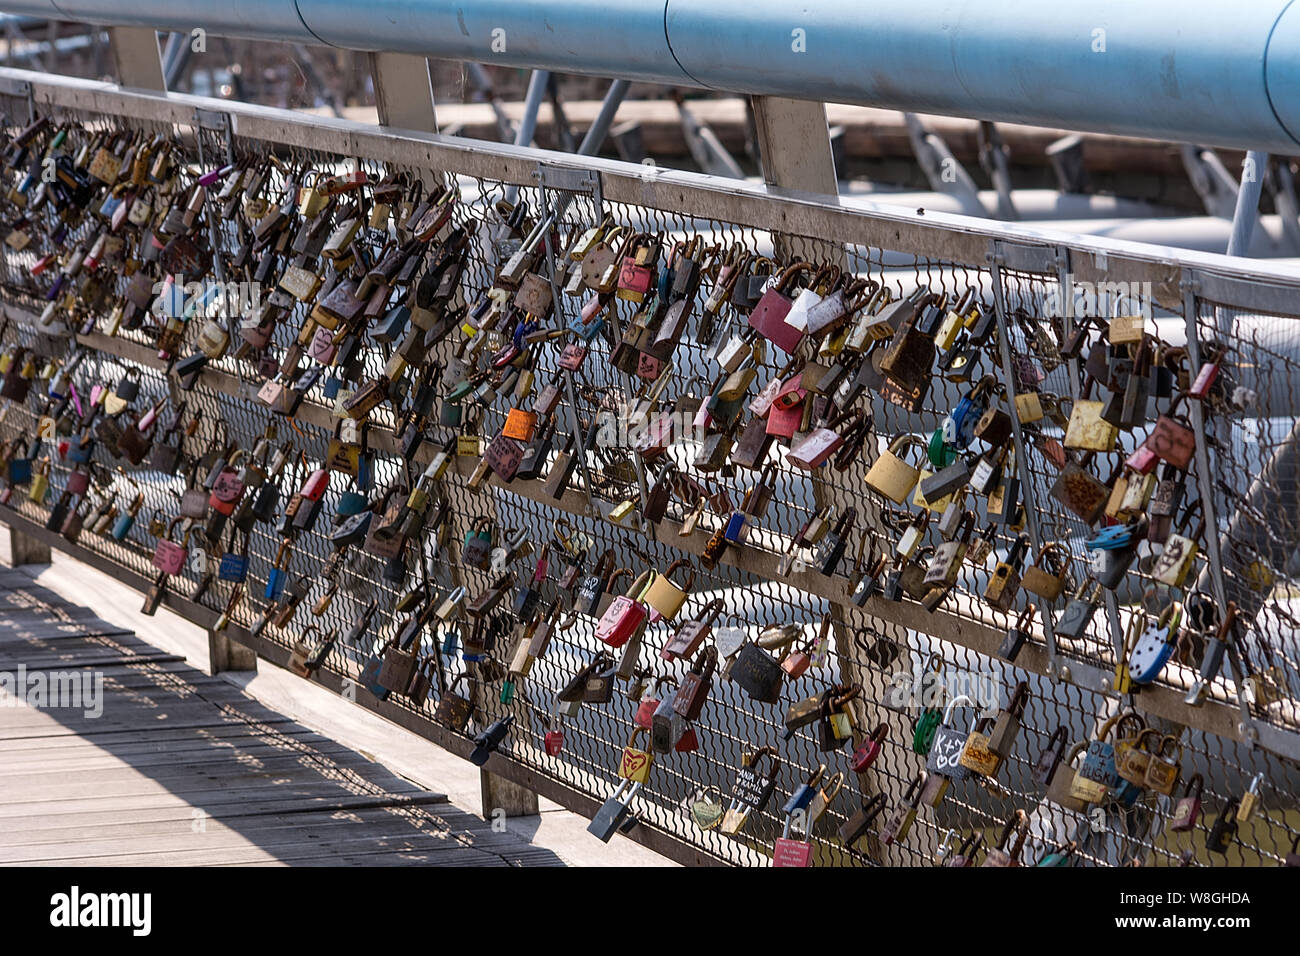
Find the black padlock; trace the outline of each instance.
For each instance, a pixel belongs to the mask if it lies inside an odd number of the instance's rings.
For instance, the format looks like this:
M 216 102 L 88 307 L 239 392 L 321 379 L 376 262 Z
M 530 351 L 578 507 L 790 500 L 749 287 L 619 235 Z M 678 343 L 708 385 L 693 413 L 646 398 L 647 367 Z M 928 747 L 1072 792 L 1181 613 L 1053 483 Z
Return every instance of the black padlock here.
M 829 577 L 834 574 L 846 551 L 849 533 L 852 529 L 856 519 L 856 508 L 850 506 L 839 519 L 831 532 L 819 543 L 817 557 L 820 573 Z
M 1222 854 L 1226 854 L 1230 845 L 1235 839 L 1238 828 L 1236 814 L 1239 803 L 1238 799 L 1234 797 L 1226 803 L 1212 827 L 1206 839 L 1206 846 L 1209 851 Z
M 514 715 L 512 714 L 494 722 L 485 730 L 474 738 L 475 747 L 470 756 L 471 762 L 480 767 L 486 763 L 490 755 L 497 750 L 507 735 L 514 720 Z
M 215 543 L 219 540 L 226 526 L 228 516 L 215 509 L 211 509 L 211 512 L 205 525 L 204 532 L 208 540 Z
M 190 391 L 197 382 L 197 375 L 208 365 L 209 357 L 201 352 L 196 352 L 176 362 L 173 366 L 173 370 L 180 380 L 178 384 L 182 391 Z
M 323 497 L 312 501 L 304 501 L 297 509 L 291 520 L 291 527 L 294 532 L 303 531 L 311 531 L 314 527 L 321 512 L 324 501 Z
M 252 510 L 253 520 L 262 523 L 268 523 L 275 520 L 278 510 L 280 490 L 277 482 L 269 481 L 261 487 L 253 500 Z
M 141 610 L 144 615 L 153 616 L 156 612 L 162 600 L 167 584 L 169 576 L 166 572 L 162 572 L 155 580 L 147 594 Z
M 131 368 L 119 382 L 115 390 L 115 396 L 129 404 L 135 400 L 139 393 L 139 369 Z
M 1032 620 L 1037 607 L 1031 602 L 1009 628 L 996 653 L 998 657 L 1010 662 L 1014 662 L 1024 645 L 1030 638 L 1029 625 Z
M 383 580 L 398 587 L 405 583 L 407 575 L 406 550 L 403 545 L 395 555 L 386 562 L 382 574 Z
M 49 517 L 45 523 L 45 529 L 53 531 L 60 531 L 67 517 L 72 496 L 70 492 L 64 491 L 52 507 Z

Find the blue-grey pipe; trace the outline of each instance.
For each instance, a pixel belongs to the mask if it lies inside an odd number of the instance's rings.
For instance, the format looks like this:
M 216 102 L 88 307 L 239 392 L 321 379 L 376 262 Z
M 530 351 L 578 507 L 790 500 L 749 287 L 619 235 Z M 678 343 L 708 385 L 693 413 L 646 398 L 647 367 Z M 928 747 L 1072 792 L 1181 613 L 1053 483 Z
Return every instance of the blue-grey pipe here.
M 1268 153 L 1253 150 L 1248 152 L 1243 168 L 1249 175 L 1243 175 L 1239 189 L 1227 249 L 1227 255 L 1238 256 L 1247 255 L 1250 244 L 1259 215 L 1259 205 L 1266 168 L 1269 160 Z
M 620 79 L 612 83 L 592 124 L 586 133 L 576 152 L 580 155 L 594 155 L 598 153 L 613 123 L 619 107 L 623 101 L 630 85 L 629 81 Z
M 533 70 L 526 93 L 523 114 L 515 135 L 514 146 L 530 146 L 534 138 L 538 114 L 543 97 L 544 98 L 550 73 L 544 70 Z M 505 197 L 508 202 L 514 203 L 518 195 L 518 188 L 510 185 L 506 190 Z
M 1253 148 L 1292 156 L 1300 151 L 1300 1 L 1270 0 L 1225 4 L 1216 0 L 1097 0 L 1073 5 L 1024 0 L 823 0 L 803 7 L 773 0 L 369 0 L 363 17 L 349 0 L 132 0 L 0 0 L 6 12 L 185 31 L 201 26 L 212 33 L 303 42 L 707 88 L 1126 134 L 1211 145 Z

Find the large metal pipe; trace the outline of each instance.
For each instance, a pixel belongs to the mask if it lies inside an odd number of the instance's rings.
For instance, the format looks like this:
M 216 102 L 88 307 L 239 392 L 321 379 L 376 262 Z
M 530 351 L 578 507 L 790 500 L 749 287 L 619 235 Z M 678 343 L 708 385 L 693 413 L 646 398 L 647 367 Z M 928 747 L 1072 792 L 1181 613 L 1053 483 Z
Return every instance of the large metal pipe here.
M 690 86 L 1144 136 L 1180 142 L 1253 148 L 1289 155 L 1300 153 L 1300 5 L 1289 0 L 1228 4 L 1208 0 L 1098 0 L 1078 5 L 1044 4 L 1037 0 L 825 0 L 801 9 L 780 0 L 464 0 L 370 0 L 363 15 L 347 0 L 133 0 L 0 0 L 6 11 L 93 22 L 277 39 Z

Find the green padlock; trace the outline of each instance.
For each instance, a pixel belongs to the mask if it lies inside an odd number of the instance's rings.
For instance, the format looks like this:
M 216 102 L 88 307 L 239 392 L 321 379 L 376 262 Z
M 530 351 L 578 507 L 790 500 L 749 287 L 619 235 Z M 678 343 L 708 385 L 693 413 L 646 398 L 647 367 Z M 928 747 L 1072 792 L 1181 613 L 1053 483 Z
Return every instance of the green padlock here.
M 915 724 L 912 745 L 914 752 L 921 755 L 927 755 L 931 748 L 935 736 L 942 719 L 942 709 L 935 707 L 925 709 L 919 716 Z

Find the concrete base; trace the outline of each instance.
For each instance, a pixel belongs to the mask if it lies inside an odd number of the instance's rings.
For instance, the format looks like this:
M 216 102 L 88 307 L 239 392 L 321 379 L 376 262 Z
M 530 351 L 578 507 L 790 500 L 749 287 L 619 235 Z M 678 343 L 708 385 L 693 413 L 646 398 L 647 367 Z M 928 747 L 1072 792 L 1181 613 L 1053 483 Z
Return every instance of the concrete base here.
M 13 528 L 9 528 L 7 536 L 8 540 L 8 551 L 7 562 L 10 567 L 35 564 L 51 564 L 51 550 L 48 545 Z
M 254 651 L 232 640 L 220 632 L 208 631 L 210 673 L 214 676 L 223 672 L 240 671 L 257 672 L 257 656 Z
M 539 814 L 538 797 L 536 793 L 509 780 L 484 770 L 480 770 L 482 814 L 485 819 L 491 819 L 496 811 L 504 809 L 506 817 L 534 816 Z

